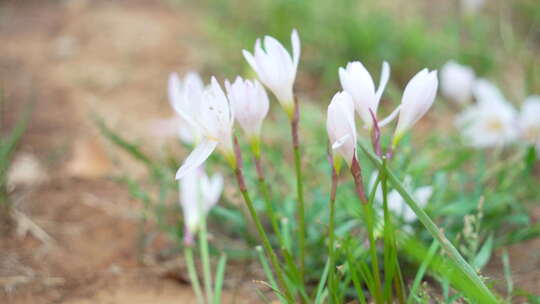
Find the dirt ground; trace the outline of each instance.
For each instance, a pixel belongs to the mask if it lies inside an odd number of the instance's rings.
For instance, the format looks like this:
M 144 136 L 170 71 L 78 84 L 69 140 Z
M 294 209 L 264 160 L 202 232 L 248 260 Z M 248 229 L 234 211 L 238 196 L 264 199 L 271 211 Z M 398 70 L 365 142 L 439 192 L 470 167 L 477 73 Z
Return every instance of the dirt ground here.
M 34 165 L 18 178 L 13 195 L 22 219 L 28 223 L 18 236 L 0 239 L 0 303 L 195 303 L 181 259 L 173 258 L 163 261 L 156 257 L 171 244 L 164 238 L 158 238 L 142 257 L 137 250 L 138 227 L 137 220 L 139 204 L 130 198 L 125 188 L 109 178 L 119 172 L 129 172 L 134 176 L 142 176 L 144 170 L 107 144 L 99 135 L 90 117 L 91 112 L 106 117 L 107 123 L 131 140 L 145 134 L 146 149 L 158 154 L 162 138 L 148 136 L 148 127 L 155 119 L 168 117 L 171 113 L 166 100 L 166 78 L 172 70 L 183 72 L 200 67 L 209 46 L 199 26 L 196 14 L 187 9 L 171 9 L 165 1 L 124 0 L 120 1 L 61 0 L 9 1 L 0 1 L 0 83 L 9 102 L 6 124 L 11 125 L 27 100 L 36 102 L 32 121 L 17 154 L 24 169 L 30 158 Z M 534 240 L 510 248 L 512 267 L 517 285 L 532 291 L 540 291 L 540 254 L 530 248 L 540 248 L 540 240 Z M 228 285 L 225 302 L 258 303 L 250 275 L 235 275 L 236 281 L 248 283 Z M 495 259 L 487 273 L 501 280 L 499 259 Z
M 92 122 L 91 112 L 105 117 L 110 126 L 129 139 L 145 139 L 147 151 L 158 153 L 162 138 L 149 136 L 148 126 L 157 119 L 172 116 L 166 98 L 166 80 L 172 70 L 182 72 L 200 67 L 206 43 L 199 35 L 196 18 L 183 9 L 171 9 L 165 1 L 45 1 L 0 1 L 0 82 L 8 101 L 6 125 L 11 126 L 27 101 L 35 102 L 32 121 L 17 153 L 14 167 L 21 171 L 17 176 L 13 197 L 24 220 L 31 224 L 19 236 L 0 240 L 0 303 L 102 303 L 195 303 L 187 278 L 184 262 L 180 259 L 158 260 L 159 252 L 173 246 L 167 239 L 157 237 L 142 258 L 137 250 L 139 203 L 131 199 L 124 187 L 109 178 L 122 171 L 138 176 L 144 174 L 143 170 L 103 140 Z M 249 279 L 239 279 L 249 283 L 228 285 L 225 296 L 227 302 L 251 302 L 256 297 Z

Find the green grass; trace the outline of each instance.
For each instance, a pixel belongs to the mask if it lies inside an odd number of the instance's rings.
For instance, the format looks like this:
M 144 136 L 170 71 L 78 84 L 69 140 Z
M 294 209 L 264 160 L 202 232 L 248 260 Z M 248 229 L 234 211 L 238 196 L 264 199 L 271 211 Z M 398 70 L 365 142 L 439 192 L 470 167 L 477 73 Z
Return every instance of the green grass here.
M 10 199 L 7 186 L 9 169 L 12 162 L 15 151 L 27 128 L 32 110 L 33 106 L 32 104 L 28 104 L 20 115 L 16 121 L 14 126 L 7 133 L 0 136 L 0 210 L 2 229 L 6 228 L 9 230 L 11 223 L 11 213 L 12 203 Z M 0 132 L 4 131 L 4 129 L 8 127 L 4 125 L 5 110 L 7 103 L 6 99 L 2 90 L 0 90 Z

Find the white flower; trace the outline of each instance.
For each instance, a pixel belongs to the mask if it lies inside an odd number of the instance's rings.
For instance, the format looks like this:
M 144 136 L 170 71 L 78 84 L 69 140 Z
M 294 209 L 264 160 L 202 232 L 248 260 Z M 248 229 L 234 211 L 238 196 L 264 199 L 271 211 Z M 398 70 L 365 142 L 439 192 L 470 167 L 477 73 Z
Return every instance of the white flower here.
M 464 104 L 470 101 L 472 97 L 472 92 L 475 78 L 475 74 L 472 68 L 458 63 L 452 60 L 446 63 L 441 70 L 441 92 L 446 98 L 461 104 Z
M 243 54 L 248 63 L 258 75 L 261 82 L 272 91 L 289 115 L 292 115 L 294 107 L 294 101 L 293 88 L 300 56 L 300 41 L 297 31 L 293 29 L 291 37 L 292 51 L 292 57 L 287 51 L 275 38 L 268 36 L 264 36 L 264 50 L 260 39 L 256 39 L 254 55 L 243 49 Z
M 217 147 L 230 159 L 233 154 L 232 145 L 232 129 L 234 121 L 233 114 L 226 96 L 216 79 L 212 77 L 210 86 L 204 90 L 199 100 L 190 98 L 189 102 L 194 102 L 196 106 L 190 116 L 181 110 L 180 115 L 190 123 L 200 128 L 202 139 L 196 147 L 186 159 L 176 174 L 176 178 L 180 179 L 190 171 L 195 169 L 201 165 Z
M 473 88 L 473 95 L 477 101 L 494 100 L 505 100 L 504 96 L 498 88 L 492 83 L 486 79 L 480 78 L 475 81 Z
M 225 84 L 230 103 L 234 113 L 235 113 L 235 118 L 243 130 L 250 139 L 258 139 L 260 135 L 260 131 L 262 126 L 262 122 L 268 113 L 269 107 L 269 100 L 265 90 L 257 80 L 250 81 L 237 77 L 233 84 L 226 80 Z
M 396 214 L 401 216 L 406 223 L 414 222 L 418 218 L 414 211 L 410 208 L 400 194 L 396 190 L 392 190 L 388 195 L 388 208 Z M 421 208 L 425 208 L 429 201 L 432 195 L 433 191 L 432 186 L 422 186 L 415 189 L 412 193 L 413 197 Z
M 428 71 L 427 69 L 423 69 L 412 78 L 408 83 L 403 93 L 398 121 L 394 137 L 393 144 L 395 146 L 406 132 L 422 117 L 423 117 L 432 105 L 435 99 L 438 85 L 437 71 Z
M 331 145 L 333 150 L 343 157 L 350 167 L 356 150 L 357 134 L 354 118 L 354 104 L 351 96 L 346 92 L 338 92 L 333 97 L 327 111 L 327 130 Z
M 183 212 L 187 238 L 190 238 L 198 229 L 201 223 L 202 218 L 205 217 L 210 210 L 218 201 L 223 189 L 223 179 L 221 175 L 216 174 L 210 179 L 205 173 L 202 167 L 199 167 L 187 173 L 185 177 L 181 179 L 179 183 L 180 189 L 180 202 Z
M 415 221 L 417 217 L 413 210 L 408 205 L 397 190 L 391 190 L 388 194 L 387 198 L 388 208 L 396 215 L 401 217 L 405 223 L 411 223 Z M 404 187 L 410 192 L 420 208 L 425 208 L 427 205 L 433 193 L 433 186 L 422 186 L 414 188 L 412 184 L 412 177 L 408 175 L 404 177 L 403 183 Z M 382 204 L 383 199 L 382 186 L 379 184 L 376 190 L 375 199 L 378 203 Z M 370 189 L 374 188 L 377 177 L 377 173 L 375 171 L 370 178 Z
M 384 90 L 389 79 L 390 69 L 388 62 L 383 62 L 382 70 L 378 87 L 376 91 L 374 82 L 370 74 L 361 62 L 356 61 L 354 62 L 349 62 L 344 70 L 341 66 L 339 69 L 339 77 L 343 90 L 351 95 L 355 104 L 356 110 L 363 122 L 368 128 L 372 128 L 373 120 L 370 111 L 371 110 L 376 117 L 378 106 Z
M 487 81 L 483 80 L 476 86 L 475 95 L 478 100 L 477 104 L 471 105 L 460 114 L 456 120 L 456 124 L 460 130 L 468 145 L 479 148 L 505 145 L 515 140 L 518 134 L 516 126 L 516 121 L 517 113 L 510 103 L 506 101 L 498 89 Z
M 180 117 L 179 126 L 179 135 L 182 140 L 187 143 L 193 143 L 199 141 L 201 136 L 201 131 L 198 125 L 190 123 L 190 120 L 186 120 L 182 115 L 194 116 L 194 114 L 197 110 L 200 98 L 204 89 L 204 85 L 200 75 L 194 72 L 189 72 L 184 77 L 182 82 L 177 73 L 171 73 L 168 82 L 168 93 L 169 101 L 172 107 Z
M 478 12 L 485 4 L 486 0 L 461 0 L 461 7 L 462 11 L 466 14 L 474 14 Z
M 524 102 L 522 106 L 518 121 L 520 134 L 523 139 L 530 143 L 535 143 L 540 137 L 540 96 L 529 96 Z

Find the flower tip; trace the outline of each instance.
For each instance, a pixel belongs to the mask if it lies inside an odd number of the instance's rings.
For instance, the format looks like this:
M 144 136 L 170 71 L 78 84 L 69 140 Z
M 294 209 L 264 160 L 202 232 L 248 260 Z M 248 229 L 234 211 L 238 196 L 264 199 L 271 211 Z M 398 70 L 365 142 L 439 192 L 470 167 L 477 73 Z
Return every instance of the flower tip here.
M 228 93 L 231 89 L 231 84 L 228 79 L 225 79 L 224 84 L 227 91 Z
M 177 180 L 181 180 L 186 174 L 185 175 L 185 170 L 181 170 L 183 169 L 181 168 L 176 172 L 175 179 Z
M 172 80 L 179 80 L 179 76 L 177 72 L 171 72 L 169 75 L 169 79 Z
M 296 28 L 293 28 L 292 32 L 291 33 L 291 40 L 292 44 L 298 44 L 299 46 L 300 42 L 299 34 Z

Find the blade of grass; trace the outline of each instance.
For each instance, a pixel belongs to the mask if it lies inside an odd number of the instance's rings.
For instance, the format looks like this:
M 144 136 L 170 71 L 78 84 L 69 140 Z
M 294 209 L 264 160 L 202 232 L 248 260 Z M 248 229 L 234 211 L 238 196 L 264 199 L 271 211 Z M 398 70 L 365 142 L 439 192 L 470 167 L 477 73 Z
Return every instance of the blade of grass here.
M 363 289 L 361 285 L 361 282 L 358 276 L 351 251 L 348 251 L 347 258 L 347 264 L 349 268 L 349 272 L 351 276 L 355 290 L 356 290 L 357 296 L 361 304 L 366 304 L 365 296 L 364 293 Z
M 223 285 L 224 276 L 226 263 L 227 259 L 227 256 L 224 252 L 220 257 L 217 267 L 215 276 L 214 295 L 214 303 L 216 304 L 220 304 L 221 302 L 221 296 Z
M 197 303 L 200 304 L 204 304 L 204 298 L 200 285 L 195 267 L 195 263 L 194 261 L 192 249 L 189 245 L 184 248 L 184 255 L 185 257 L 188 270 L 188 274 L 191 282 L 192 287 L 197 298 Z
M 258 254 L 259 260 L 263 268 L 266 277 L 270 283 L 271 286 L 273 290 L 278 290 L 278 286 L 273 274 L 270 268 L 268 261 L 265 256 L 264 253 L 262 246 L 258 246 L 257 245 L 256 250 Z M 288 303 L 285 299 L 280 293 L 276 293 L 280 301 L 280 303 Z
M 439 247 L 438 243 L 435 239 L 429 248 L 428 253 L 426 257 L 423 261 L 416 275 L 411 288 L 409 296 L 407 300 L 407 304 L 412 304 L 414 303 L 417 291 L 421 283 L 427 269 Z
M 505 279 L 507 284 L 507 299 L 508 303 L 512 303 L 512 297 L 514 289 L 514 285 L 512 277 L 510 265 L 509 260 L 508 252 L 505 248 L 503 251 L 502 258 Z
M 478 296 L 481 296 L 481 303 L 497 303 L 501 302 L 497 298 L 488 288 L 472 267 L 466 262 L 458 251 L 446 237 L 442 231 L 438 228 L 410 194 L 391 170 L 383 166 L 381 161 L 378 157 L 368 150 L 360 143 L 359 145 L 361 149 L 376 168 L 383 170 L 387 175 L 388 179 L 414 212 L 422 223 L 434 238 L 438 240 L 442 247 L 448 255 L 456 264 L 460 270 L 466 277 L 470 279 L 474 287 L 478 292 Z
M 317 304 L 323 303 L 323 299 L 322 297 L 325 290 L 325 286 L 329 271 L 330 265 L 330 259 L 328 258 L 326 264 L 325 262 L 325 267 L 317 288 L 314 303 Z

